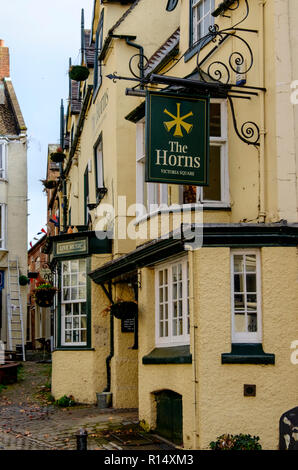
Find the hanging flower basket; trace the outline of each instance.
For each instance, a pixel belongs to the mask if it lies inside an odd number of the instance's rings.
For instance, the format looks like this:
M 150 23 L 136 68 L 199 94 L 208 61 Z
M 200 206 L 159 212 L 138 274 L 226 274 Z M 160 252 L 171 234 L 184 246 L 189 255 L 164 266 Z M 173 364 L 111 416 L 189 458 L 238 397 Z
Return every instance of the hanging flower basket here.
M 55 180 L 41 180 L 42 183 L 45 189 L 52 189 L 56 187 L 57 183 Z
M 65 153 L 64 155 L 63 150 L 60 146 L 56 151 L 51 153 L 50 157 L 53 162 L 57 163 L 61 163 L 63 162 L 65 158 Z
M 55 295 L 57 291 L 57 289 L 49 283 L 42 283 L 44 284 L 39 284 L 34 291 L 34 295 L 36 304 L 41 307 L 49 307 L 53 305 L 53 300 Z
M 83 66 L 71 66 L 69 70 L 69 75 L 70 79 L 79 82 L 84 81 L 88 78 L 89 74 L 89 71 L 87 67 Z
M 138 311 L 138 306 L 136 302 L 130 301 L 118 301 L 110 306 L 110 310 L 114 317 L 118 319 L 124 319 L 134 317 L 137 315 Z
M 22 275 L 20 276 L 19 277 L 19 284 L 22 286 L 28 285 L 29 281 L 29 278 L 27 276 L 23 275 Z

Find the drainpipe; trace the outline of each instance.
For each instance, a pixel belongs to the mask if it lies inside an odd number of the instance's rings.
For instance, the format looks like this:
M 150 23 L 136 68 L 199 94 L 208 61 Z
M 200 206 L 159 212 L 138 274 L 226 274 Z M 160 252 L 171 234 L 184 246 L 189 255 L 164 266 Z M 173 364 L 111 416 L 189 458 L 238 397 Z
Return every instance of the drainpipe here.
M 198 425 L 197 400 L 197 386 L 198 382 L 197 373 L 197 359 L 196 338 L 198 326 L 197 323 L 197 319 L 198 317 L 195 311 L 194 298 L 195 298 L 194 293 L 195 286 L 194 277 L 194 264 L 195 250 L 189 251 L 190 271 L 190 279 L 192 279 L 192 294 L 190 299 L 191 303 L 192 317 L 193 338 L 192 359 L 192 369 L 193 393 L 193 401 L 194 405 L 193 420 L 193 450 L 198 449 Z
M 107 381 L 107 385 L 103 392 L 110 392 L 111 390 L 111 361 L 114 355 L 114 319 L 112 313 L 110 313 L 110 352 L 106 359 Z M 102 283 L 101 286 L 105 293 L 111 303 L 113 303 L 112 294 L 112 290 L 111 281 L 109 281 L 109 286 L 107 291 L 106 287 Z
M 132 36 L 126 35 L 119 35 L 111 34 L 108 36 L 112 38 L 125 39 L 125 40 L 127 44 L 128 45 L 135 48 L 139 50 L 140 54 L 139 68 L 140 70 L 140 79 L 143 80 L 144 78 L 144 49 L 141 45 L 137 44 L 134 42 L 132 42 L 132 39 L 136 37 Z M 144 89 L 144 87 L 141 83 L 140 89 Z
M 65 231 L 67 224 L 67 204 L 66 183 L 66 179 L 63 170 L 63 164 L 59 162 L 59 167 L 60 173 L 62 180 L 62 190 L 63 198 L 62 196 L 63 210 L 63 231 Z M 64 110 L 63 99 L 61 99 L 60 114 L 60 145 L 63 150 L 64 144 Z
M 259 212 L 258 219 L 259 223 L 265 223 L 266 218 L 265 201 L 265 136 L 266 132 L 265 127 L 265 93 L 263 90 L 260 95 L 260 144 L 258 153 L 259 155 L 259 182 L 260 186 L 259 189 Z M 259 16 L 260 20 L 259 37 L 259 81 L 260 87 L 265 88 L 265 73 L 264 69 L 265 65 L 264 60 L 265 53 L 264 48 L 264 7 L 267 0 L 259 0 Z

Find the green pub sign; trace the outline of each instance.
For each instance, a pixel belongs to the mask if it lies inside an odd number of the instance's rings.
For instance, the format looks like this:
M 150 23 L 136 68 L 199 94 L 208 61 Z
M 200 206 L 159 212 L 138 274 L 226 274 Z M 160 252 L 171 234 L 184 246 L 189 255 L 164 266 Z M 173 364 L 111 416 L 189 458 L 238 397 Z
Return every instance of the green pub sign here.
M 209 97 L 199 97 L 175 95 L 159 92 L 147 92 L 146 101 L 146 182 L 152 182 L 203 186 L 208 184 L 209 170 L 208 166 L 209 158 Z

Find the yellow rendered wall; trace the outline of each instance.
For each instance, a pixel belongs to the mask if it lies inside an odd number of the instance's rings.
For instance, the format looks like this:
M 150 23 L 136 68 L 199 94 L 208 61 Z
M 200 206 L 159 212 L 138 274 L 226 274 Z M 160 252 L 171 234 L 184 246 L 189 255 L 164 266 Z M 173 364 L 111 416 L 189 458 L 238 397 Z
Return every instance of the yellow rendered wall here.
M 143 421 L 154 430 L 156 423 L 156 417 L 154 397 L 153 393 L 166 389 L 171 390 L 182 395 L 183 419 L 183 439 L 185 448 L 191 448 L 192 444 L 193 414 L 193 406 L 194 400 L 192 378 L 192 367 L 190 364 L 148 365 L 142 365 L 142 357 L 150 353 L 155 347 L 155 293 L 154 270 L 147 268 L 141 270 L 141 280 L 142 286 L 139 290 L 139 378 L 139 419 Z
M 110 350 L 109 333 L 109 318 L 101 313 L 109 304 L 105 295 L 100 286 L 91 282 L 91 345 L 92 351 L 54 351 L 53 355 L 52 390 L 53 396 L 57 399 L 64 395 L 73 395 L 76 401 L 83 403 L 96 403 L 96 393 L 101 392 L 107 387 L 106 362 L 106 358 L 109 354 Z M 91 269 L 95 269 L 100 265 L 110 260 L 110 255 L 93 255 L 91 261 Z
M 276 354 L 276 365 L 257 365 L 221 364 L 221 353 L 230 352 L 230 291 L 229 287 L 230 271 L 229 248 L 205 248 L 196 252 L 195 275 L 195 284 L 198 288 L 194 299 L 198 299 L 195 311 L 197 315 L 197 368 L 199 375 L 198 393 L 199 401 L 199 418 L 198 422 L 199 444 L 201 449 L 207 448 L 210 441 L 223 433 L 246 433 L 260 436 L 263 449 L 278 449 L 278 439 L 279 419 L 282 413 L 297 405 L 297 392 L 298 380 L 295 367 L 290 361 L 290 343 L 294 340 L 297 327 L 297 256 L 295 248 L 262 248 L 261 253 L 262 276 L 263 344 L 264 352 Z M 256 384 L 256 397 L 243 397 L 243 384 Z M 212 295 L 212 286 L 216 287 L 216 296 Z

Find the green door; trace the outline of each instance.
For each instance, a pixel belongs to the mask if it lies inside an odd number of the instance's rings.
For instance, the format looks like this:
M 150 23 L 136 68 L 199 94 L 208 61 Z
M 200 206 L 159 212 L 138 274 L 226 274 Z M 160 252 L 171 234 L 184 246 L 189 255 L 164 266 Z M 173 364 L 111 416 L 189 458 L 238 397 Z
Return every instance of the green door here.
M 157 413 L 157 423 L 156 432 L 162 436 L 177 444 L 181 444 L 183 440 L 182 435 L 182 396 L 176 393 L 169 390 L 165 390 L 156 394 Z

